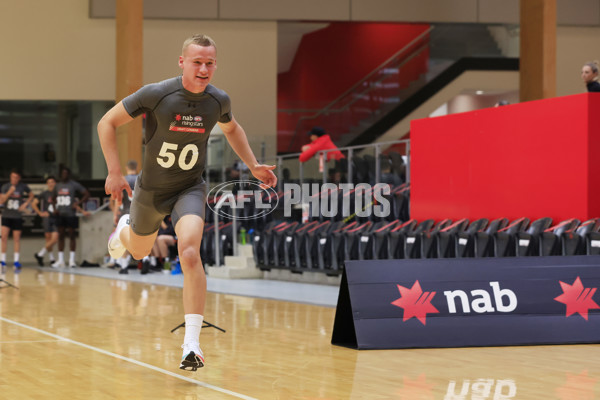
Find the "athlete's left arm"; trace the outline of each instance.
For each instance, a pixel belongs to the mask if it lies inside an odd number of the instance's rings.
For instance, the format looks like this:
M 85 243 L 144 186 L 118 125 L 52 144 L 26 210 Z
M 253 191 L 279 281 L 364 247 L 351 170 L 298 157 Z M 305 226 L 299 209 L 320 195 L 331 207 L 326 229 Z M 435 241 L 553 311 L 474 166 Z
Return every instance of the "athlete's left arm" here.
M 275 165 L 269 165 L 259 164 L 248 142 L 246 134 L 240 124 L 232 117 L 232 121 L 225 123 L 218 122 L 219 126 L 224 133 L 229 143 L 235 152 L 240 158 L 249 168 L 253 175 L 258 179 L 267 185 L 273 187 L 277 185 L 277 178 L 273 172 L 276 167 Z
M 90 213 L 88 212 L 83 208 L 87 202 L 88 198 L 89 199 L 90 195 L 89 191 L 87 189 L 83 188 L 81 192 L 81 198 L 75 200 L 74 205 L 75 210 L 81 213 L 85 216 L 90 215 Z

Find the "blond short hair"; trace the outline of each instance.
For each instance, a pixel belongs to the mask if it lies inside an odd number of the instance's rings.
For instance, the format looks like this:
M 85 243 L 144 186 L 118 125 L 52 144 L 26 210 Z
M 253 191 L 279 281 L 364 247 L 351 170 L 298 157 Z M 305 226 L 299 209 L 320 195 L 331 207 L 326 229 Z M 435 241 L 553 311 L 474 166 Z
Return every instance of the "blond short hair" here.
M 193 44 L 205 47 L 213 46 L 216 52 L 217 46 L 213 39 L 206 35 L 202 34 L 195 34 L 184 41 L 182 48 L 182 55 L 186 49 L 189 45 Z
M 593 73 L 598 73 L 599 69 L 599 62 L 595 60 L 596 61 L 591 61 L 584 64 L 584 66 L 586 66 L 590 67 Z

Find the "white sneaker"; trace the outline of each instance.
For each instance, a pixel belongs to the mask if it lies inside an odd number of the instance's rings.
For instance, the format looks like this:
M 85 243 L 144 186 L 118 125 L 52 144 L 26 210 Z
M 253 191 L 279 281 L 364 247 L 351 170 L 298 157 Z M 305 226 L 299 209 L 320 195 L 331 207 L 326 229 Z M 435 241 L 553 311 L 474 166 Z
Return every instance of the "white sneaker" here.
M 195 371 L 199 368 L 202 368 L 204 365 L 204 361 L 203 354 L 200 348 L 198 343 L 192 344 L 185 344 L 185 342 L 182 346 L 183 351 L 181 363 L 179 368 L 188 371 Z
M 61 262 L 57 261 L 51 264 L 52 269 L 53 268 L 65 268 L 66 266 L 64 262 Z
M 69 268 L 76 268 L 78 267 L 76 263 L 74 262 L 70 262 L 69 264 Z
M 129 214 L 124 214 L 119 220 L 117 226 L 113 232 L 110 236 L 108 242 L 108 251 L 111 257 L 116 260 L 122 257 L 126 250 L 124 246 L 121 242 L 119 238 L 122 229 L 130 223 L 129 218 Z

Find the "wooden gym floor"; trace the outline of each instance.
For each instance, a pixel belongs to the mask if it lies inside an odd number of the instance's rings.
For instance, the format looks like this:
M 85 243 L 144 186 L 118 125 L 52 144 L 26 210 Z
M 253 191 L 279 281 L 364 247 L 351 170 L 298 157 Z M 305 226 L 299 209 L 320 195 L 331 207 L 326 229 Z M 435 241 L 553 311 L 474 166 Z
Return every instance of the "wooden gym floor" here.
M 29 266 L 17 278 L 10 269 L 5 278 L 21 289 L 6 288 L 0 289 L 0 399 L 312 399 L 439 399 L 450 400 L 483 399 L 600 399 L 600 345 L 587 345 L 369 351 L 359 351 L 333 346 L 330 342 L 335 308 L 214 293 L 208 295 L 206 320 L 227 330 L 225 334 L 213 328 L 203 328 L 201 344 L 208 365 L 194 373 L 178 370 L 183 330 L 169 331 L 183 321 L 180 288 L 52 271 Z

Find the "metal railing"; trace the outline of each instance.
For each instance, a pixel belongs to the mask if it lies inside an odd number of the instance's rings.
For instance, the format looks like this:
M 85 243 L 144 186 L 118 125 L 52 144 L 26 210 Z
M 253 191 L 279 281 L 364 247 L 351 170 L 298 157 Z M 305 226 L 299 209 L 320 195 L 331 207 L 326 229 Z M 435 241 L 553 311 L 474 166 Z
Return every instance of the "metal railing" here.
M 216 204 L 215 207 L 214 225 L 215 245 L 215 266 L 220 266 L 220 251 L 219 253 L 221 239 L 219 231 L 219 210 L 222 208 L 225 201 L 228 200 L 235 202 L 235 197 L 231 192 L 222 196 Z M 235 215 L 232 219 L 232 231 L 233 255 L 236 256 L 238 255 L 237 242 L 237 225 Z M 235 212 L 235 208 L 231 211 Z M 222 255 L 225 257 L 225 254 Z
M 398 51 L 363 78 L 339 96 L 324 107 L 311 115 L 299 116 L 294 133 L 289 145 L 288 150 L 293 149 L 298 138 L 306 130 L 305 121 L 315 121 L 313 124 L 321 125 L 319 118 L 329 116 L 336 113 L 342 113 L 348 111 L 353 104 L 369 95 L 374 90 L 380 88 L 379 84 L 387 78 L 387 74 L 381 72 L 391 70 L 396 71 L 403 67 L 429 47 L 428 41 L 415 48 L 420 42 L 428 38 L 434 27 L 430 26 L 426 31 L 422 33 Z M 287 109 L 285 110 L 280 110 L 288 113 L 301 112 L 305 112 L 309 110 L 301 110 Z
M 406 182 L 410 182 L 410 139 L 376 143 L 365 145 L 341 147 L 337 149 L 319 151 L 315 157 L 323 157 L 323 160 L 327 160 L 327 153 L 335 151 L 346 153 L 347 165 L 346 175 L 350 181 L 354 175 L 353 157 L 370 150 L 374 151 L 375 164 L 375 183 L 380 182 L 381 178 L 381 156 L 386 148 L 403 144 L 405 145 L 405 150 L 403 155 L 406 159 L 405 163 L 406 169 Z M 275 161 L 277 166 L 278 186 L 281 190 L 285 181 L 283 166 L 286 161 L 297 161 L 298 181 L 302 184 L 308 178 L 321 179 L 324 184 L 328 182 L 327 170 L 326 165 L 327 161 L 324 161 L 322 171 L 319 171 L 319 178 L 315 175 L 305 175 L 306 164 L 310 164 L 311 160 L 305 163 L 299 162 L 299 155 L 302 153 L 292 153 L 265 160 L 268 161 Z
M 346 171 L 348 177 L 351 180 L 353 176 L 353 158 L 364 152 L 373 151 L 375 159 L 375 183 L 379 182 L 381 178 L 381 172 L 380 157 L 386 148 L 402 144 L 405 146 L 404 157 L 406 157 L 406 182 L 410 182 L 410 139 L 376 143 L 367 145 L 355 146 L 341 147 L 336 150 L 346 153 L 348 167 Z M 299 157 L 300 153 L 295 153 L 264 159 L 264 163 L 274 162 L 277 166 L 278 186 L 278 190 L 283 190 L 286 180 L 283 174 L 283 168 L 286 162 L 297 166 L 298 172 L 298 180 L 301 185 L 307 179 L 316 179 L 320 176 L 323 183 L 327 183 L 328 179 L 327 174 L 327 168 L 315 175 L 305 175 L 305 169 L 304 164 L 307 164 L 314 160 L 303 163 L 299 161 Z M 235 204 L 235 197 L 232 193 L 228 193 L 220 198 L 215 205 L 214 216 L 214 222 L 215 266 L 220 266 L 221 258 L 220 249 L 222 240 L 219 227 L 219 212 L 227 200 Z M 234 256 L 238 255 L 237 236 L 236 208 L 233 210 L 232 227 L 233 253 Z M 328 152 L 337 151 L 333 149 L 318 152 L 316 156 L 321 157 L 326 161 Z M 214 168 L 220 171 L 225 171 L 225 165 Z

